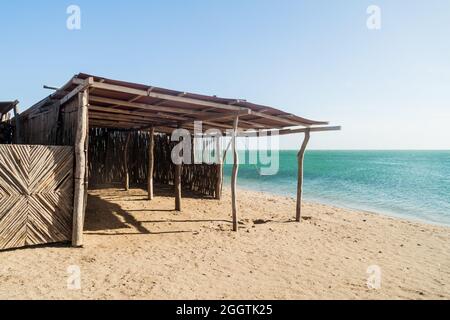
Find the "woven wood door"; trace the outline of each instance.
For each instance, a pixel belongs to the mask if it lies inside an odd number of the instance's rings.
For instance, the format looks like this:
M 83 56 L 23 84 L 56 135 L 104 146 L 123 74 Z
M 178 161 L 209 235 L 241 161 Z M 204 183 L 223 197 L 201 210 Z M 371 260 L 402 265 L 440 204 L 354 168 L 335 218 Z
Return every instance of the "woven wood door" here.
M 67 147 L 14 145 L 0 145 L 0 250 L 52 243 L 69 241 L 72 235 L 73 205 L 73 147 Z

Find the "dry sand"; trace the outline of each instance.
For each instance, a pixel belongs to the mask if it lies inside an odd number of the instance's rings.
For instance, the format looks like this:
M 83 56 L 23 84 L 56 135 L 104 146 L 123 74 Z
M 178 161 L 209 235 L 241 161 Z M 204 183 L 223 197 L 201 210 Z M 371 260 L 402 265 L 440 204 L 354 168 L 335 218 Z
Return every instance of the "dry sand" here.
M 241 224 L 239 233 L 231 233 L 229 192 L 222 201 L 183 198 L 183 213 L 173 212 L 174 200 L 164 191 L 152 202 L 145 201 L 145 193 L 141 190 L 125 191 L 107 189 L 91 193 L 86 221 L 85 248 L 75 249 L 62 245 L 0 252 L 0 299 L 318 299 L 450 299 L 450 228 L 436 226 L 317 204 L 305 203 L 303 223 L 292 222 L 295 211 L 295 199 L 240 190 L 239 204 Z M 81 271 L 81 290 L 68 290 L 67 285 L 67 267 L 78 264 Z M 381 288 L 377 290 L 367 288 L 367 267 L 377 264 L 381 269 Z

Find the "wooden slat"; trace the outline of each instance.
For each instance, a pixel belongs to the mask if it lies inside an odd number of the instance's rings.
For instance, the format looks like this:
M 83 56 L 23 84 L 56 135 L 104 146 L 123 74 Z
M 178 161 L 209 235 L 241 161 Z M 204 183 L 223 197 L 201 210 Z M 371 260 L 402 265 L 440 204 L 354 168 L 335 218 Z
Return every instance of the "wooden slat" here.
M 73 219 L 73 223 L 72 246 L 79 247 L 83 245 L 84 214 L 86 197 L 86 172 L 88 160 L 87 158 L 86 141 L 89 127 L 88 120 L 88 91 L 86 90 L 78 94 L 78 102 L 79 106 L 77 116 L 77 125 L 75 145 L 75 169 L 74 198 Z
M 251 113 L 250 109 L 236 106 L 229 105 L 208 101 L 196 99 L 188 98 L 180 96 L 175 96 L 166 94 L 156 93 L 149 90 L 149 91 L 131 88 L 124 86 L 110 84 L 104 83 L 95 82 L 90 85 L 94 88 L 118 92 L 122 92 L 142 96 L 146 96 L 163 100 L 173 101 L 178 102 L 207 107 L 209 107 L 231 111 L 241 111 L 248 110 L 248 113 Z
M 93 78 L 91 77 L 87 79 L 81 84 L 80 84 L 74 89 L 60 100 L 60 104 L 62 105 L 64 104 L 77 95 L 82 91 L 86 89 L 89 85 L 93 83 Z
M 162 113 L 156 112 L 158 113 L 152 113 L 136 111 L 132 111 L 114 108 L 112 107 L 102 107 L 94 105 L 90 105 L 89 110 L 102 112 L 109 113 L 127 115 L 138 116 L 142 118 L 161 119 L 170 119 L 182 121 L 186 121 L 186 118 L 175 115 L 170 115 Z
M 72 234 L 73 179 L 73 147 L 65 147 L 34 146 L 26 145 L 0 145 L 0 250 L 58 242 L 70 241 Z
M 238 231 L 238 224 L 237 191 L 237 181 L 239 166 L 239 158 L 237 148 L 237 138 L 239 118 L 237 115 L 234 120 L 232 141 L 233 159 L 233 165 L 231 181 L 232 208 L 233 231 Z
M 263 131 L 263 132 L 258 131 L 250 132 L 246 132 L 241 130 L 239 133 L 239 137 L 257 137 L 262 135 L 263 134 L 267 136 L 284 135 L 303 133 L 307 131 L 312 132 L 320 132 L 335 131 L 339 131 L 343 128 L 340 126 L 331 126 L 327 127 L 313 127 L 309 128 L 293 129 L 285 129 L 276 131 L 274 130 Z
M 297 157 L 298 157 L 298 176 L 297 191 L 296 214 L 296 221 L 299 222 L 301 221 L 302 206 L 303 198 L 303 185 L 304 159 L 305 151 L 310 139 L 310 132 L 308 129 L 305 133 L 305 136 L 300 150 Z

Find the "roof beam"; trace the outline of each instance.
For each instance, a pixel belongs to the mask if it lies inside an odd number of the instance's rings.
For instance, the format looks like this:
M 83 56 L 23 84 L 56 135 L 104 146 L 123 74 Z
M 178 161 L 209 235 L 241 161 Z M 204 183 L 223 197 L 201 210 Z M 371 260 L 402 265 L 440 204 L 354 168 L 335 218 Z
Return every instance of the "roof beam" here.
M 135 95 L 152 97 L 158 99 L 178 102 L 196 105 L 207 107 L 211 107 L 231 111 L 242 111 L 247 110 L 247 113 L 250 114 L 251 110 L 247 108 L 235 106 L 224 104 L 208 101 L 203 100 L 165 94 L 158 93 L 148 90 L 148 91 L 117 85 L 96 82 L 94 81 L 90 86 L 94 88 L 118 92 L 123 92 Z
M 307 131 L 312 132 L 316 132 L 335 131 L 339 131 L 343 128 L 340 126 L 329 126 L 325 127 L 313 127 L 309 128 L 293 129 L 287 129 L 281 130 L 279 131 L 279 135 L 285 135 L 290 134 L 303 133 Z
M 303 125 L 304 126 L 309 126 L 312 124 L 302 122 L 297 120 L 292 120 L 284 118 L 283 118 L 280 116 L 269 115 L 264 113 L 253 111 L 251 115 L 252 116 L 258 117 L 266 119 L 293 126 Z
M 61 99 L 60 101 L 60 105 L 62 105 L 64 104 L 71 99 L 81 91 L 89 87 L 94 81 L 92 77 L 90 77 L 85 80 L 84 79 L 84 83 L 80 84 L 68 94 Z
M 141 118 L 143 117 L 129 116 L 111 115 L 102 113 L 92 112 L 91 112 L 89 116 L 90 118 L 95 119 L 105 119 L 109 120 L 126 121 L 138 123 L 148 124 L 149 123 L 156 123 L 157 121 L 146 119 Z
M 307 128 L 293 129 L 273 130 L 269 130 L 261 132 L 260 131 L 248 132 L 241 131 L 239 134 L 240 137 L 257 137 L 261 136 L 262 133 L 267 136 L 285 135 L 292 134 L 304 133 L 308 131 L 311 132 L 318 132 L 335 131 L 339 131 L 342 129 L 341 126 L 330 126 L 326 127 L 315 127 Z
M 145 118 L 152 118 L 171 119 L 179 121 L 182 121 L 186 119 L 186 118 L 174 115 L 169 115 L 162 113 L 150 113 L 146 112 L 134 111 L 119 109 L 108 107 L 103 107 L 94 105 L 90 105 L 89 110 L 102 112 L 116 114 L 139 116 Z
M 179 124 L 181 125 L 192 122 L 197 121 L 218 121 L 232 119 L 236 117 L 236 115 L 241 115 L 248 114 L 247 111 L 239 111 L 239 112 L 228 114 L 217 114 L 219 113 L 211 114 L 206 116 L 202 116 L 196 119 L 191 119 L 181 123 Z
M 300 121 L 304 123 L 310 123 L 310 125 L 328 125 L 329 123 L 330 122 L 322 121 L 314 121 L 301 117 L 297 116 L 293 114 L 288 114 L 284 115 L 281 115 L 277 117 L 286 118 L 296 121 Z
M 134 124 L 136 123 L 127 123 L 122 121 L 104 120 L 91 119 L 89 122 L 90 127 L 91 126 L 101 127 L 114 128 L 120 128 L 127 129 L 131 128 L 134 129 L 138 129 L 139 125 Z
M 202 112 L 200 111 L 192 110 L 181 108 L 163 106 L 159 106 L 148 104 L 133 102 L 126 101 L 115 99 L 101 97 L 95 96 L 90 96 L 90 101 L 102 103 L 106 103 L 111 104 L 117 106 L 121 106 L 141 109 L 146 110 L 155 111 L 168 112 L 184 114 L 198 114 Z

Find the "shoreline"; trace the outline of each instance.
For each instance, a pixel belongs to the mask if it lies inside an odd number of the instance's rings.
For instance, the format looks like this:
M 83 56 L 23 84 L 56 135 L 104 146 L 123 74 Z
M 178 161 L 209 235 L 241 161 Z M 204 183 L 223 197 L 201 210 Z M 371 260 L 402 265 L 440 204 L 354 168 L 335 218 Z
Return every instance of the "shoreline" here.
M 363 212 L 376 215 L 404 220 L 411 222 L 426 224 L 433 226 L 450 228 L 450 223 L 437 222 L 403 214 L 375 209 L 371 209 L 357 208 L 350 205 L 338 204 L 331 202 L 333 201 L 327 202 L 326 200 L 312 199 L 304 196 L 303 199 L 304 202 L 312 204 L 324 205 L 341 209 L 346 210 L 356 211 Z M 295 196 L 286 195 L 279 193 L 274 192 L 257 190 L 250 187 L 238 186 L 238 190 L 240 189 L 244 191 L 266 194 L 272 196 L 284 197 L 288 197 L 291 199 L 296 200 Z M 227 189 L 228 187 L 224 188 Z
M 80 249 L 59 245 L 0 252 L 0 299 L 180 299 L 197 300 L 208 299 L 281 300 L 312 299 L 450 299 L 450 229 L 372 213 L 339 208 L 327 205 L 307 202 L 304 206 L 302 223 L 295 222 L 295 200 L 289 197 L 276 196 L 265 193 L 239 190 L 239 232 L 232 232 L 230 191 L 225 189 L 222 201 L 185 196 L 181 212 L 175 212 L 173 195 L 158 193 L 153 201 L 146 200 L 146 191 L 139 189 L 124 191 L 116 188 L 90 191 L 84 236 L 86 245 Z M 81 290 L 69 290 L 67 284 L 69 266 L 79 266 L 81 273 Z M 381 269 L 381 287 L 375 290 L 368 287 L 369 271 L 375 266 Z

